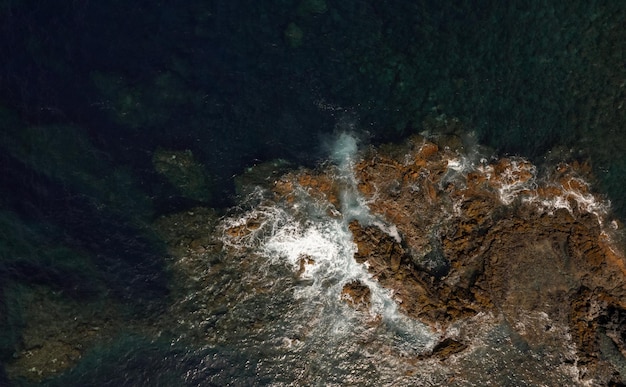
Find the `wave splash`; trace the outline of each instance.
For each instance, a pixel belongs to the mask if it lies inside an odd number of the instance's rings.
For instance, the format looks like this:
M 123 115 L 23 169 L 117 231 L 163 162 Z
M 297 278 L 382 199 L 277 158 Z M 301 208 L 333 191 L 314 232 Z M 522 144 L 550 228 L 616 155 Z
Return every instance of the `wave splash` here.
M 399 349 L 413 353 L 421 353 L 432 349 L 440 336 L 426 325 L 401 313 L 390 289 L 383 288 L 370 274 L 366 265 L 357 262 L 354 258 L 357 248 L 349 227 L 350 221 L 357 220 L 360 224 L 376 226 L 400 243 L 400 238 L 396 229 L 371 213 L 364 198 L 359 193 L 353 170 L 358 154 L 357 138 L 343 132 L 335 139 L 330 158 L 334 164 L 339 197 L 338 206 L 312 196 L 302 187 L 295 187 L 296 196 L 292 200 L 276 203 L 262 199 L 263 191 L 255 191 L 256 201 L 262 203 L 244 213 L 226 220 L 223 227 L 226 232 L 223 241 L 227 247 L 240 249 L 245 248 L 269 259 L 272 264 L 287 264 L 298 277 L 300 286 L 294 289 L 294 298 L 305 301 L 309 308 L 319 308 L 322 315 L 333 316 L 328 332 L 334 335 L 341 335 L 368 320 L 378 319 L 384 323 Z M 346 284 L 357 282 L 370 289 L 369 308 L 366 313 L 359 313 L 342 301 L 342 291 Z

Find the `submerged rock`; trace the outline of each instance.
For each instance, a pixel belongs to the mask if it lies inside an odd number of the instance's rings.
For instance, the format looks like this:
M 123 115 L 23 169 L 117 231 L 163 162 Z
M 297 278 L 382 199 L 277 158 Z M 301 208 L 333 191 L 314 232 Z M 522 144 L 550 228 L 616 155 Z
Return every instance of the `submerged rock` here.
M 180 192 L 181 196 L 186 198 L 205 202 L 210 199 L 211 193 L 210 180 L 206 174 L 204 166 L 195 159 L 191 150 L 177 151 L 171 151 L 162 149 L 158 149 L 154 152 L 152 161 L 155 169 L 161 175 Z
M 284 37 L 286 42 L 289 47 L 293 48 L 297 48 L 301 46 L 304 34 L 302 29 L 294 22 L 290 22 L 287 26 L 284 32 Z

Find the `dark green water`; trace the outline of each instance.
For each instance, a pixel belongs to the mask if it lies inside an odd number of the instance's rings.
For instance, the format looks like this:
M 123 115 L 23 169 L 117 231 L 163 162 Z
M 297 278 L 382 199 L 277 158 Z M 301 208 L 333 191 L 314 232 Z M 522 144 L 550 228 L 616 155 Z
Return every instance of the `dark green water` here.
M 311 166 L 325 158 L 324 139 L 338 130 L 352 129 L 373 144 L 401 140 L 423 130 L 461 135 L 474 132 L 478 141 L 499 154 L 520 154 L 543 166 L 562 160 L 589 161 L 595 177 L 594 189 L 608 196 L 619 219 L 626 219 L 624 188 L 626 177 L 626 37 L 626 5 L 618 1 L 525 2 L 471 1 L 354 1 L 314 0 L 149 2 L 145 1 L 32 1 L 0 0 L 0 355 L 0 385 L 10 383 L 5 367 L 23 347 L 25 288 L 42 287 L 80 305 L 110 300 L 122 306 L 123 319 L 154 319 L 163 314 L 175 280 L 167 270 L 165 244 L 148 226 L 161 215 L 185 211 L 197 206 L 213 207 L 220 213 L 237 202 L 234 178 L 253 165 L 279 158 L 293 165 Z M 51 385 L 176 385 L 180 380 L 202 385 L 201 376 L 184 379 L 190 369 L 202 368 L 221 375 L 214 383 L 265 384 L 273 382 L 271 374 L 258 376 L 228 341 L 218 348 L 190 350 L 186 345 L 172 345 L 166 332 L 158 339 L 132 332 L 98 344 L 72 369 L 45 382 Z M 162 160 L 193 154 L 185 170 Z M 444 119 L 458 119 L 458 125 L 441 125 Z M 180 185 L 180 175 L 195 184 Z M 17 385 L 32 383 L 26 380 L 12 380 Z

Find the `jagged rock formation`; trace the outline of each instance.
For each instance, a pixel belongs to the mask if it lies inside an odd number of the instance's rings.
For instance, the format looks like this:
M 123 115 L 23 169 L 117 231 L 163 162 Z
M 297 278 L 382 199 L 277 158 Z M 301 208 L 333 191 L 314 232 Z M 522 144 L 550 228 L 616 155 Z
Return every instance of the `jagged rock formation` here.
M 509 326 L 516 346 L 529 349 L 549 348 L 560 356 L 563 367 L 576 367 L 576 380 L 615 384 L 626 379 L 626 329 L 623 324 L 626 314 L 626 270 L 623 256 L 612 240 L 620 227 L 617 221 L 608 219 L 608 207 L 593 194 L 583 177 L 589 170 L 587 165 L 563 163 L 539 178 L 536 166 L 521 158 L 504 158 L 496 160 L 473 160 L 447 147 L 443 148 L 420 137 L 413 137 L 406 146 L 369 151 L 354 167 L 356 183 L 371 212 L 396 228 L 401 240 L 376 225 L 352 221 L 349 225 L 358 248 L 354 258 L 368 267 L 370 272 L 383 286 L 393 290 L 397 301 L 404 312 L 442 332 L 442 340 L 432 354 L 443 359 L 466 350 L 471 344 L 463 339 L 446 337 L 448 329 L 478 316 L 492 316 L 490 321 Z M 335 217 L 339 215 L 342 184 L 331 167 L 317 171 L 303 171 L 286 175 L 275 183 L 273 189 L 278 200 L 292 200 L 296 187 L 303 187 L 312 197 L 327 200 Z M 362 283 L 348 283 L 343 290 L 349 304 L 362 308 L 369 294 Z

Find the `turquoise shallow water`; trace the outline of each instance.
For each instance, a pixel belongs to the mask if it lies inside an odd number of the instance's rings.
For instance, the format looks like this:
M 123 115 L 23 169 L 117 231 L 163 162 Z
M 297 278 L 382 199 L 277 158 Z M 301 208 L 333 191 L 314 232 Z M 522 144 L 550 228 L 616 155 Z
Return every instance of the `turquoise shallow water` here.
M 64 373 L 49 377 L 49 385 L 102 385 L 173 384 L 177 381 L 246 384 L 286 383 L 295 378 L 305 351 L 314 351 L 314 344 L 298 349 L 288 361 L 294 371 L 277 371 L 280 351 L 263 353 L 249 330 L 225 335 L 217 347 L 189 349 L 186 343 L 171 344 L 175 333 L 142 327 L 135 321 L 157 321 L 167 310 L 179 286 L 169 267 L 165 243 L 151 226 L 161 216 L 189 211 L 198 206 L 214 208 L 219 217 L 240 204 L 241 185 L 247 169 L 280 158 L 266 173 L 270 179 L 289 167 L 310 166 L 329 159 L 325 139 L 341 129 L 356 132 L 364 144 L 400 141 L 417 132 L 453 134 L 467 139 L 469 134 L 496 154 L 518 154 L 530 158 L 541 168 L 550 168 L 561 160 L 587 162 L 595 191 L 607 195 L 619 220 L 626 216 L 623 193 L 626 170 L 626 119 L 623 101 L 626 6 L 612 1 L 529 4 L 462 1 L 443 4 L 427 1 L 254 1 L 131 2 L 39 2 L 27 0 L 0 3 L 0 205 L 0 383 L 39 384 L 10 368 L 20 353 L 47 347 L 30 328 L 56 316 L 52 311 L 34 314 L 28 300 L 39 291 L 72 304 L 88 317 L 95 303 L 115 303 L 117 318 L 133 328 L 122 329 L 113 324 L 86 348 L 75 348 L 83 357 Z M 207 307 L 207 322 L 230 330 L 245 319 L 280 320 L 282 312 L 274 310 L 251 316 L 247 314 L 263 305 L 291 305 L 298 300 L 267 295 L 240 302 L 235 317 L 220 324 L 222 298 Z M 219 283 L 231 293 L 248 293 L 231 283 L 246 279 L 233 266 Z M 324 371 L 321 359 L 334 353 L 321 351 L 319 364 L 310 366 L 321 375 L 346 375 L 356 370 Z M 292 327 L 278 324 L 268 335 L 277 339 Z M 365 384 L 371 376 L 373 360 L 360 369 Z M 369 335 L 385 337 L 385 332 L 360 332 Z M 266 368 L 257 364 L 274 358 Z M 321 377 L 310 381 L 325 384 Z

